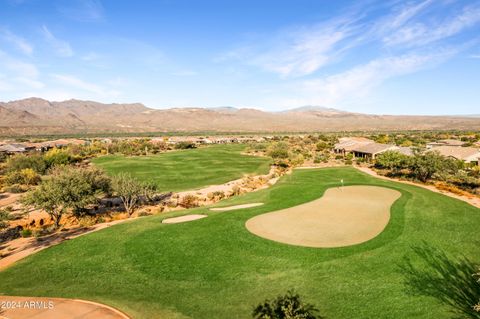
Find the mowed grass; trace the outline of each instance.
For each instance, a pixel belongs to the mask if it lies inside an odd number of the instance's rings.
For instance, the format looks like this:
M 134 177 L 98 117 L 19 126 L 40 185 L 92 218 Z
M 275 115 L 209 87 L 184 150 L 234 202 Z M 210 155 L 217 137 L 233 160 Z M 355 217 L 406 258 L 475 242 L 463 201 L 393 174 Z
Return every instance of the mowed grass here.
M 149 156 L 142 156 L 128 157 L 121 155 L 102 156 L 94 159 L 93 163 L 104 169 L 111 175 L 126 172 L 143 181 L 152 181 L 156 183 L 160 190 L 164 192 L 194 189 L 210 185 L 221 184 L 242 177 L 246 174 L 268 174 L 270 161 L 268 158 L 250 156 L 241 154 L 245 147 L 244 145 L 216 145 L 197 149 L 181 150 Z
M 401 268 L 407 259 L 415 265 L 422 265 L 421 259 L 413 250 L 420 245 L 426 245 L 444 252 L 453 259 L 462 254 L 480 264 L 478 228 L 480 224 L 480 210 L 462 202 L 413 186 L 376 179 L 350 168 L 331 168 L 311 170 L 297 170 L 291 175 L 285 176 L 274 187 L 221 202 L 218 206 L 264 201 L 264 206 L 228 212 L 213 212 L 204 207 L 174 214 L 197 213 L 209 214 L 208 218 L 181 224 L 162 224 L 161 220 L 172 215 L 156 215 L 120 224 L 95 233 L 74 239 L 35 254 L 0 273 L 0 292 L 9 295 L 42 296 L 81 298 L 105 303 L 119 308 L 136 318 L 189 318 L 202 319 L 249 318 L 253 306 L 267 298 L 272 298 L 294 287 L 308 302 L 314 303 L 327 318 L 337 319 L 366 318 L 453 318 L 452 307 L 431 296 L 416 295 L 409 292 L 406 282 L 410 275 Z M 384 232 L 370 241 L 351 247 L 328 249 L 298 247 L 269 241 L 249 233 L 244 226 L 247 219 L 259 214 L 300 204 L 320 197 L 327 188 L 339 186 L 340 179 L 344 179 L 346 185 L 362 184 L 389 187 L 400 191 L 403 196 L 392 205 L 390 222 Z M 442 280 L 440 285 L 450 292 L 449 281 Z M 423 266 L 426 273 L 436 273 L 431 267 Z

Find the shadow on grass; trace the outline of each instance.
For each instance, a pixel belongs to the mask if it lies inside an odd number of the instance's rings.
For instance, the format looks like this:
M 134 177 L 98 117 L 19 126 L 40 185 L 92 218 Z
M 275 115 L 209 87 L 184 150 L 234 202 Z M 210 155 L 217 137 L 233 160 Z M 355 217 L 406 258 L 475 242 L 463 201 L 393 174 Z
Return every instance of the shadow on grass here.
M 449 306 L 457 318 L 480 318 L 480 313 L 475 311 L 473 307 L 478 303 L 480 296 L 480 285 L 476 280 L 473 275 L 478 272 L 477 265 L 464 256 L 455 258 L 450 257 L 442 251 L 424 244 L 421 246 L 413 247 L 414 256 L 411 258 L 406 257 L 400 266 L 400 270 L 405 277 L 405 281 L 408 293 L 419 296 L 427 296 L 435 298 L 442 303 Z

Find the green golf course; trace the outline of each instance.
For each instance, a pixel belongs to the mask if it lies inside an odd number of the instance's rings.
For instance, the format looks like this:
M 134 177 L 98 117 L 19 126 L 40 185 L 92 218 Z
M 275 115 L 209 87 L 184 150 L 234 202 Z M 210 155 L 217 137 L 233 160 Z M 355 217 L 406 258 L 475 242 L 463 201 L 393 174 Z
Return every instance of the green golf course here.
M 313 303 L 326 318 L 337 319 L 366 318 L 451 318 L 464 307 L 468 312 L 468 294 L 457 294 L 459 290 L 476 289 L 467 285 L 473 280 L 469 267 L 480 264 L 480 210 L 463 202 L 414 186 L 377 179 L 350 167 L 296 170 L 268 189 L 250 193 L 220 202 L 217 206 L 262 202 L 263 206 L 224 212 L 214 212 L 205 207 L 133 220 L 59 244 L 24 259 L 0 273 L 0 292 L 6 295 L 78 298 L 96 301 L 116 307 L 134 318 L 190 318 L 201 319 L 250 318 L 253 307 L 267 298 L 273 298 L 293 288 L 306 302 Z M 342 178 L 347 185 L 362 185 L 381 186 L 399 191 L 402 195 L 392 206 L 390 219 L 384 231 L 369 241 L 352 246 L 337 248 L 310 248 L 279 243 L 253 235 L 244 227 L 247 220 L 260 214 L 294 206 L 317 199 L 329 188 L 338 187 Z M 161 162 L 167 156 L 171 165 L 188 166 L 197 181 L 180 184 L 177 189 L 200 184 L 201 174 L 197 176 L 189 161 L 176 164 L 174 152 L 138 160 L 150 161 L 157 159 Z M 162 219 L 183 214 L 208 214 L 207 218 L 180 224 L 161 224 Z M 97 163 L 111 172 L 121 170 L 130 160 L 111 157 L 98 159 Z M 266 169 L 268 163 L 255 162 L 248 166 Z M 163 174 L 151 175 L 160 181 Z M 219 176 L 219 181 L 228 176 Z M 457 263 L 460 257 L 465 262 Z
M 210 185 L 221 184 L 242 177 L 246 174 L 268 174 L 270 162 L 269 158 L 249 156 L 241 154 L 246 145 L 217 145 L 194 149 L 174 151 L 155 155 L 127 157 L 122 155 L 111 155 L 94 158 L 93 163 L 102 168 L 108 173 L 113 175 L 124 171 L 142 181 L 151 181 L 157 184 L 158 188 L 163 192 L 188 190 Z

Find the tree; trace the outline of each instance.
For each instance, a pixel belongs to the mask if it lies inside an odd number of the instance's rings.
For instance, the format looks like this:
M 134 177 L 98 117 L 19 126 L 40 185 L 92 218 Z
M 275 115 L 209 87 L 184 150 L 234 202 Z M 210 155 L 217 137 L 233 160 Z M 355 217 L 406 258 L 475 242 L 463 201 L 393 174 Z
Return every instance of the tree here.
M 453 173 L 457 170 L 457 166 L 455 162 L 446 158 L 436 151 L 430 151 L 425 153 L 419 153 L 415 154 L 413 159 L 412 166 L 412 175 L 416 178 L 423 182 L 427 182 L 435 174 L 441 172 L 443 173 L 448 172 Z
M 402 154 L 397 151 L 387 151 L 378 155 L 375 162 L 375 166 L 379 168 L 384 168 L 390 170 L 394 172 L 398 172 L 400 170 L 408 167 L 410 159 L 407 155 Z
M 267 300 L 255 307 L 251 316 L 255 319 L 322 319 L 323 317 L 319 315 L 318 310 L 312 305 L 307 303 L 303 303 L 299 295 L 290 290 L 284 295 L 278 296 L 274 301 Z
M 130 174 L 126 173 L 120 173 L 112 178 L 112 189 L 117 196 L 121 199 L 126 211 L 130 217 L 132 215 L 139 204 L 139 200 L 145 191 L 145 185 L 133 178 Z
M 102 175 L 98 170 L 80 169 L 69 167 L 58 167 L 53 169 L 50 176 L 41 183 L 39 187 L 25 195 L 22 200 L 25 205 L 32 206 L 38 209 L 44 210 L 50 215 L 54 222 L 56 228 L 60 227 L 60 222 L 63 215 L 70 210 L 76 215 L 83 211 L 86 206 L 96 202 L 101 192 L 105 190 L 105 185 L 96 182 L 103 179 Z

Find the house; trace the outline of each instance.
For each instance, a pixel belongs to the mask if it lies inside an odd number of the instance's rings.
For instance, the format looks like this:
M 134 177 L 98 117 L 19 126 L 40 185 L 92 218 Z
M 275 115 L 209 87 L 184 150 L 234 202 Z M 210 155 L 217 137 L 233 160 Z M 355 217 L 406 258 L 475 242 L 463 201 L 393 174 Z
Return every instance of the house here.
M 373 142 L 372 143 L 360 144 L 352 148 L 351 153 L 353 153 L 354 157 L 359 158 L 370 159 L 374 160 L 377 155 L 387 151 L 393 150 L 398 151 L 399 147 L 389 144 L 384 144 Z
M 409 147 L 401 147 L 389 144 L 385 144 L 377 143 L 367 138 L 361 137 L 345 137 L 339 139 L 339 143 L 335 144 L 334 149 L 334 153 L 346 155 L 344 154 L 350 153 L 354 155 L 354 157 L 361 158 L 370 159 L 368 160 L 374 159 L 377 155 L 387 151 L 397 151 L 402 154 L 409 156 L 413 156 L 413 150 Z
M 426 148 L 429 149 L 436 147 L 443 146 L 449 146 L 460 147 L 466 144 L 465 143 L 465 142 L 459 140 L 449 139 L 445 139 L 437 141 L 433 142 L 430 142 L 426 144 Z
M 339 138 L 339 142 L 334 145 L 334 152 L 338 154 L 342 154 L 344 155 L 353 151 L 353 149 L 357 148 L 361 146 L 369 144 L 374 143 L 374 141 L 367 138 L 359 137 L 341 137 L 343 138 Z
M 35 150 L 35 146 L 33 146 L 25 144 L 15 143 L 11 143 L 9 144 L 5 144 L 0 146 L 0 151 L 1 153 L 12 154 L 16 154 L 29 152 Z
M 448 157 L 463 161 L 463 162 L 473 164 L 480 165 L 480 148 L 469 147 L 447 146 L 440 146 L 433 149 L 433 150 L 438 152 L 442 155 Z

